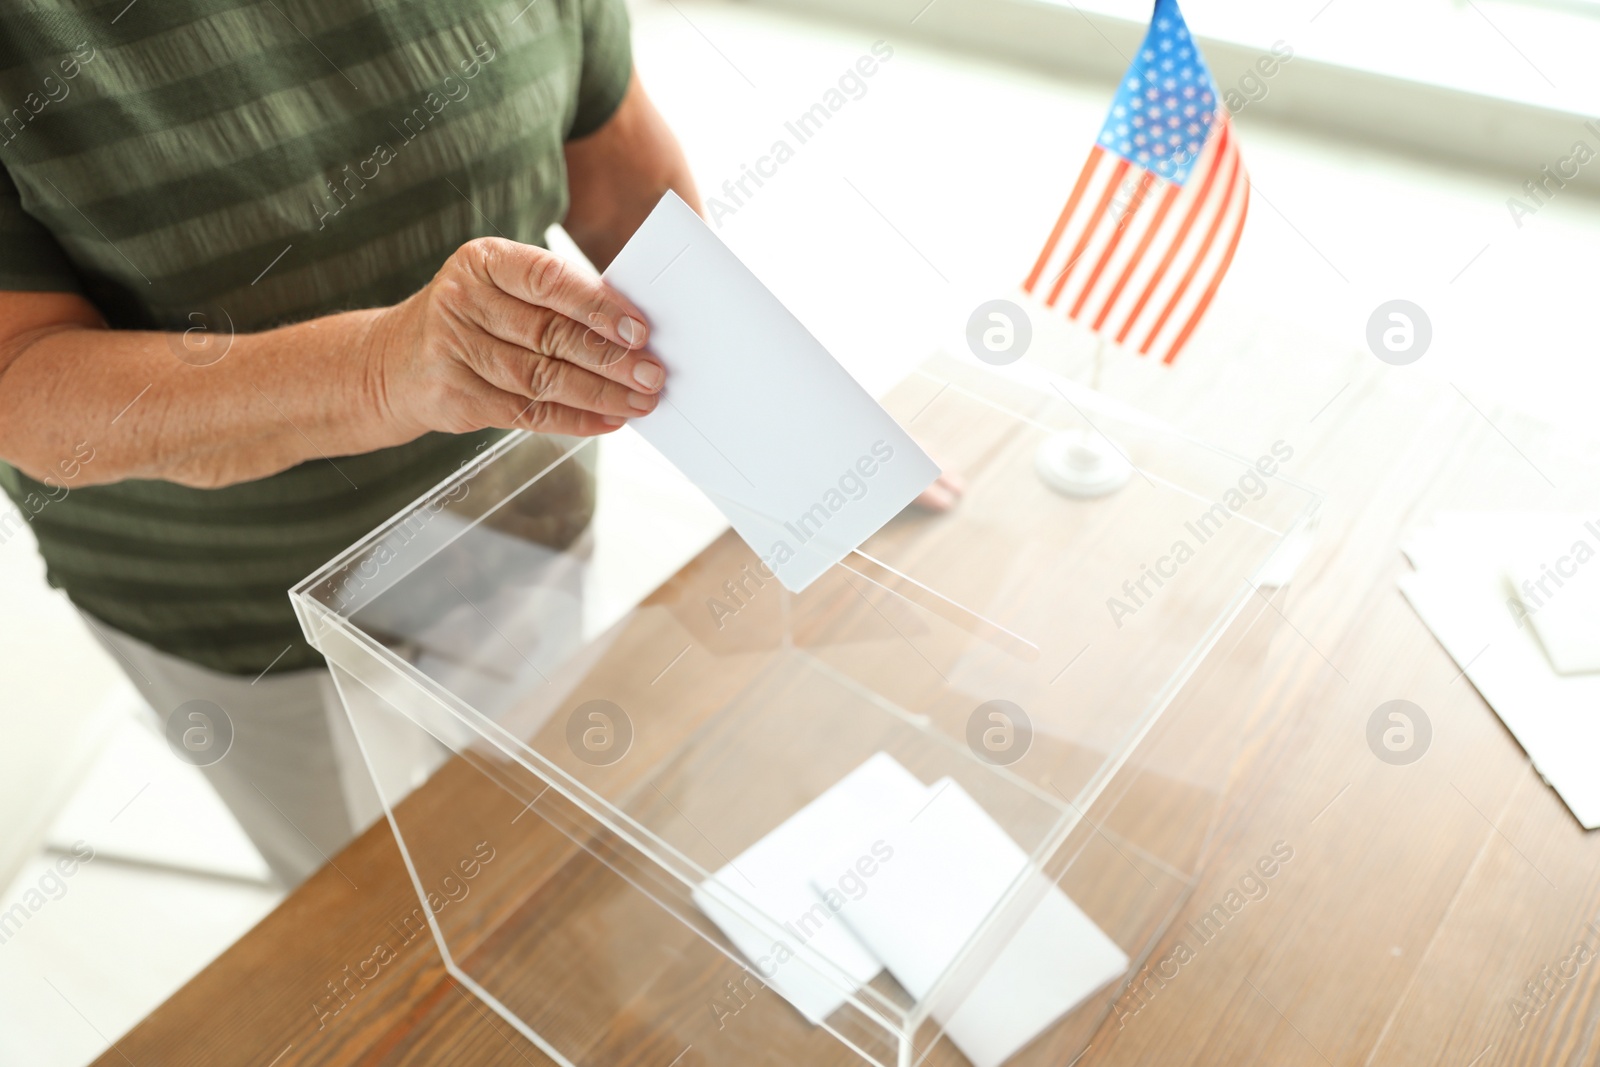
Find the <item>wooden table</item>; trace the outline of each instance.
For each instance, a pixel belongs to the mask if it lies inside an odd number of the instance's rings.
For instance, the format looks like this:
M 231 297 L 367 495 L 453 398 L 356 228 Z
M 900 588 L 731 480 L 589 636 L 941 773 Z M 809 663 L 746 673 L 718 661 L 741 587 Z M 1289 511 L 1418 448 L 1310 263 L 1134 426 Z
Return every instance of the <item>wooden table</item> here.
M 1424 1065 L 1578 1064 L 1600 1062 L 1600 964 L 1566 965 L 1580 939 L 1599 951 L 1600 839 L 1583 831 L 1398 593 L 1399 536 L 1437 508 L 1587 509 L 1600 499 L 1600 457 L 1592 443 L 1563 440 L 1536 419 L 1504 411 L 1416 368 L 1391 368 L 1362 353 L 1219 308 L 1213 335 L 1249 338 L 1228 354 L 1198 346 L 1172 371 L 1126 359 L 1110 367 L 1106 391 L 1246 456 L 1284 439 L 1295 451 L 1285 471 L 1327 493 L 1317 545 L 1289 590 L 1266 606 L 1254 631 L 1265 647 L 1260 684 L 1229 695 L 1248 702 L 1241 752 L 1228 771 L 1223 811 L 1198 882 L 1150 961 L 1167 958 L 1187 925 L 1214 907 L 1277 842 L 1293 851 L 1265 892 L 1140 999 L 1124 998 L 1096 1034 L 1081 1067 L 1116 1064 Z M 548 1064 L 549 1060 L 447 976 L 432 940 L 395 933 L 416 904 L 388 825 L 379 822 L 288 898 L 273 913 L 95 1062 L 99 1065 Z M 1423 706 L 1433 725 L 1432 747 L 1419 763 L 1392 767 L 1367 750 L 1365 723 L 1376 705 L 1399 696 Z M 621 1033 L 604 1046 L 616 1064 L 693 1065 L 693 1051 L 632 1047 Z M 779 1040 L 752 1040 L 750 1063 L 817 1063 L 819 1047 L 798 1034 L 785 1053 Z M 449 796 L 449 768 L 420 793 Z M 381 966 L 367 965 L 378 943 L 396 946 Z M 559 924 L 563 884 L 543 904 Z M 541 859 L 520 847 L 518 864 Z M 349 967 L 376 976 L 352 982 Z

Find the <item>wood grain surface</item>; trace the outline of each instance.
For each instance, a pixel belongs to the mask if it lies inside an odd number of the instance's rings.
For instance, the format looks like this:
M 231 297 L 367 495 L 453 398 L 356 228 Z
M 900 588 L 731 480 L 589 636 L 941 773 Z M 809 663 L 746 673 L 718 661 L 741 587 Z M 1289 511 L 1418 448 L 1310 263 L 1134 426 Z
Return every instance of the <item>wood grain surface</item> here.
M 1260 591 L 1173 706 L 1152 743 L 1188 756 L 1202 784 L 1189 799 L 1137 767 L 1116 781 L 1067 843 L 1062 885 L 1096 915 L 1124 907 L 1128 930 L 1157 928 L 1156 900 L 1178 909 L 1111 1011 L 1065 1022 L 1016 1062 L 1066 1067 L 1065 1049 L 1090 1045 L 1078 1065 L 1573 1065 L 1600 1062 L 1600 967 L 1571 963 L 1577 942 L 1599 950 L 1600 840 L 1582 830 L 1397 591 L 1401 534 L 1439 508 L 1591 509 L 1600 488 L 1600 456 L 1590 441 L 1561 439 L 1550 427 L 1428 376 L 1220 311 L 1221 332 L 1244 338 L 1233 353 L 1195 351 L 1170 372 L 1128 359 L 1108 367 L 1106 391 L 1248 457 L 1284 440 L 1294 450 L 1284 472 L 1326 494 L 1316 544 L 1289 589 Z M 622 850 L 602 835 L 562 835 L 565 801 L 540 793 L 513 768 L 481 768 L 456 759 L 405 802 L 418 853 L 447 866 L 470 838 L 494 849 L 474 880 L 475 906 L 440 912 L 467 969 L 513 958 L 539 961 L 536 979 L 507 978 L 533 1011 L 555 1011 L 551 994 L 599 1006 L 591 1017 L 551 1018 L 606 1064 L 691 1067 L 698 1063 L 847 1064 L 858 1061 L 763 990 L 717 1027 L 706 1007 L 740 972 L 679 921 L 623 906 Z M 552 1062 L 446 974 L 432 939 L 413 933 L 416 899 L 389 825 L 379 822 L 97 1061 L 97 1065 L 546 1064 Z M 1432 721 L 1432 747 L 1418 763 L 1392 767 L 1367 750 L 1366 719 L 1391 698 L 1415 701 Z M 692 850 L 694 810 L 673 812 L 674 782 L 712 771 L 668 764 L 648 783 L 611 782 L 631 814 Z M 671 692 L 728 695 L 742 687 L 735 649 L 713 669 L 685 661 Z M 1222 926 L 1196 926 L 1276 849 L 1275 876 Z M 694 584 L 697 568 L 717 576 L 742 547 L 724 537 L 673 581 Z M 1188 811 L 1203 824 L 1172 835 L 1171 855 L 1119 848 L 1118 842 L 1156 841 Z M 1049 754 L 1065 780 L 1079 782 L 1094 759 L 1065 747 Z M 628 956 L 608 959 L 607 982 L 581 956 L 625 943 Z M 696 623 L 667 611 L 653 625 L 689 633 Z M 1232 726 L 1223 741 L 1197 728 L 1221 713 Z M 976 438 L 957 464 L 982 464 L 984 443 Z M 927 1063 L 964 1063 L 943 1043 Z M 722 1041 L 715 1058 L 700 1058 L 695 1043 Z M 750 811 L 748 833 L 763 831 L 763 813 Z

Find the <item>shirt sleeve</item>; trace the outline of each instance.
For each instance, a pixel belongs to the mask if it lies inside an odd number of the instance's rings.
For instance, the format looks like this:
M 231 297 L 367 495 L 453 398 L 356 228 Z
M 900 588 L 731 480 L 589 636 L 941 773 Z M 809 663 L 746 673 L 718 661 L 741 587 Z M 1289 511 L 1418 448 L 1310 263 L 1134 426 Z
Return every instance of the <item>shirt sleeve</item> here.
M 583 50 L 574 120 L 567 136 L 569 140 L 581 138 L 595 132 L 608 121 L 621 103 L 631 80 L 632 60 L 629 19 L 623 0 L 580 0 Z
M 8 170 L 0 165 L 0 290 L 33 291 L 82 292 L 82 285 L 64 250 L 48 228 L 24 209 L 19 191 Z

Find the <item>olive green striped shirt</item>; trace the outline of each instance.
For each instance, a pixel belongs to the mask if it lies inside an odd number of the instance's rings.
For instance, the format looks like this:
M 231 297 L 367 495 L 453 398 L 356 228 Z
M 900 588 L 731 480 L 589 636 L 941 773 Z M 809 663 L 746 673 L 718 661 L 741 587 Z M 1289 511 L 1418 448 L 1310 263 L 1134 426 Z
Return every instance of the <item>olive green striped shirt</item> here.
M 465 0 L 427 3 L 375 0 L 116 0 L 110 3 L 5 3 L 0 15 L 0 289 L 81 292 L 115 328 L 174 330 L 173 358 L 193 362 L 225 348 L 185 346 L 180 331 L 249 332 L 341 310 L 392 304 L 421 288 L 461 243 L 489 234 L 537 244 L 568 208 L 563 143 L 601 127 L 622 100 L 632 70 L 627 19 L 621 0 Z M 240 674 L 314 666 L 287 598 L 287 589 L 470 458 L 490 434 L 428 437 L 369 455 L 314 460 L 269 478 L 210 491 L 147 479 L 75 488 L 74 479 L 93 464 L 93 428 L 44 483 L 0 463 L 0 481 L 37 537 L 51 580 L 92 616 L 157 647 L 213 669 Z

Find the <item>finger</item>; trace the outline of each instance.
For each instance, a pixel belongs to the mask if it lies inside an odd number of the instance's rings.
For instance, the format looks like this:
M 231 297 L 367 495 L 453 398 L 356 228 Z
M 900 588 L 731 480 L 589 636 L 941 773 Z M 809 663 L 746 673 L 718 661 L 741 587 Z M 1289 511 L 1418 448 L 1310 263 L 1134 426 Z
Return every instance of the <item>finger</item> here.
M 612 433 L 625 424 L 626 420 L 618 416 L 603 415 L 558 404 L 536 402 L 531 406 L 525 408 L 511 428 L 523 429 L 542 434 L 557 434 L 586 437 Z
M 536 309 L 534 335 L 530 346 L 533 351 L 565 360 L 593 371 L 629 387 L 654 392 L 665 383 L 665 370 L 655 358 L 640 350 L 630 350 L 611 342 L 593 328 L 582 326 L 573 320 L 547 309 Z
M 520 395 L 496 388 L 480 380 L 474 396 L 474 406 L 478 413 L 477 425 L 506 429 L 522 429 L 537 433 L 579 436 L 594 436 L 614 432 L 627 422 L 623 417 L 582 410 L 556 403 L 530 400 Z
M 954 507 L 957 497 L 947 488 L 937 481 L 923 491 L 913 502 L 917 506 L 933 512 L 945 512 Z
M 466 347 L 466 360 L 471 369 L 495 388 L 524 397 L 527 401 L 546 402 L 625 418 L 648 414 L 659 403 L 656 396 L 638 391 L 570 362 L 536 354 L 522 347 L 484 333 Z
M 598 278 L 583 271 L 559 255 L 538 247 L 496 238 L 478 238 L 463 247 L 467 265 L 500 290 L 528 304 L 549 308 L 600 333 L 608 340 L 630 350 L 645 346 L 649 332 L 642 312 Z
M 553 309 L 533 306 L 495 289 L 486 289 L 477 296 L 476 317 L 484 330 L 498 339 L 542 355 L 553 356 L 583 367 L 632 389 L 654 392 L 665 383 L 665 370 L 652 355 L 616 344 L 596 330 L 585 326 Z

